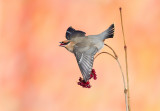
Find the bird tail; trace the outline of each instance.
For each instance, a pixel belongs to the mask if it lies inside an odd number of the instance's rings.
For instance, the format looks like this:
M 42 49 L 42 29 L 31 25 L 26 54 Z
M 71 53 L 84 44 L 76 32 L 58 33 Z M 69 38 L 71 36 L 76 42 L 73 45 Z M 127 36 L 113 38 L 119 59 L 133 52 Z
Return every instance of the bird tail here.
M 108 38 L 113 38 L 114 34 L 114 24 L 112 24 L 109 28 L 100 34 L 102 40 L 104 40 Z

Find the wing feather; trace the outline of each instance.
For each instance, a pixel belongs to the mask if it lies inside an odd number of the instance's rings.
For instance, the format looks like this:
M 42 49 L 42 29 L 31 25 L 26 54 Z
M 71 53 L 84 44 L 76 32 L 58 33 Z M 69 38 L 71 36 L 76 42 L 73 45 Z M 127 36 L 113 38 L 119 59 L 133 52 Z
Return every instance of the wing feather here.
M 82 31 L 78 30 L 73 29 L 75 28 L 69 27 L 66 32 L 66 39 L 69 40 L 70 40 L 75 37 L 84 37 L 86 33 Z
M 77 44 L 77 45 L 74 49 L 74 51 L 73 51 L 76 57 L 77 61 L 78 64 L 84 80 L 87 81 L 89 80 L 91 71 L 93 66 L 94 56 L 98 50 L 96 47 L 89 47 L 87 48 L 81 44 Z

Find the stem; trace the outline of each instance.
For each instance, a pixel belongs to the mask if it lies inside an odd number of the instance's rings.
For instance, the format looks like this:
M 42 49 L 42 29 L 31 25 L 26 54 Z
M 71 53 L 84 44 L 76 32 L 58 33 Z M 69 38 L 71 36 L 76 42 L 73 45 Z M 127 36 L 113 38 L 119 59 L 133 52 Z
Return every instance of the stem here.
M 124 88 L 125 100 L 126 107 L 126 111 L 128 111 L 128 105 L 127 96 L 128 98 L 127 94 L 127 90 L 125 80 L 124 74 L 120 63 L 118 59 L 116 60 L 119 66 L 121 71 L 124 84 Z
M 113 57 L 117 62 L 121 71 L 122 76 L 123 80 L 124 89 L 125 99 L 126 111 L 128 111 L 128 106 L 127 95 L 127 91 L 125 79 L 123 71 L 120 63 L 118 59 L 118 57 L 116 53 L 109 45 L 105 44 L 104 45 L 108 47 L 113 51 L 114 55 L 111 54 L 107 52 L 102 52 L 95 56 L 94 60 L 100 55 L 104 53 L 109 55 Z
M 126 86 L 124 74 L 120 63 L 118 59 L 119 58 L 117 58 L 111 54 L 107 52 L 103 52 L 99 53 L 99 54 L 95 56 L 94 60 L 100 55 L 103 53 L 107 54 L 113 57 L 117 62 L 120 68 L 122 75 L 124 86 L 124 93 L 126 90 Z
M 125 56 L 126 70 L 127 84 L 128 100 L 128 107 L 129 111 L 131 111 L 130 104 L 130 98 L 129 85 L 129 81 L 128 70 L 128 66 L 127 53 L 127 47 L 125 39 L 124 31 L 123 24 L 122 13 L 121 9 L 122 10 L 121 6 L 119 9 L 120 11 L 121 23 L 123 36 L 124 46 Z
M 100 54 L 105 53 L 111 56 L 115 59 L 117 58 L 111 54 L 107 52 L 103 52 L 99 53 L 99 54 L 95 56 L 94 61 Z
M 104 44 L 106 46 L 112 50 L 116 58 L 118 58 L 117 54 L 115 52 L 112 48 L 113 47 L 108 46 L 110 45 Z

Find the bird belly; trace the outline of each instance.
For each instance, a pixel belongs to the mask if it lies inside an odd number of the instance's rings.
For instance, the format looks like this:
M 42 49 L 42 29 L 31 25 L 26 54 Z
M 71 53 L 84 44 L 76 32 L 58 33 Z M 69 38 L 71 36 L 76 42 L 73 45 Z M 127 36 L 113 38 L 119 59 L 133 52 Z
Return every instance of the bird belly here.
M 98 51 L 103 48 L 104 44 L 104 42 L 98 38 L 98 37 L 94 35 L 90 35 L 88 38 L 88 41 L 96 47 L 97 47 Z
M 100 43 L 96 43 L 95 45 L 98 49 L 99 52 L 104 46 L 104 43 L 102 42 L 98 42 Z
M 104 42 L 100 40 L 94 39 L 95 40 L 92 39 L 91 43 L 92 41 L 92 45 L 93 43 L 96 48 L 97 46 L 98 51 L 102 49 L 104 45 Z

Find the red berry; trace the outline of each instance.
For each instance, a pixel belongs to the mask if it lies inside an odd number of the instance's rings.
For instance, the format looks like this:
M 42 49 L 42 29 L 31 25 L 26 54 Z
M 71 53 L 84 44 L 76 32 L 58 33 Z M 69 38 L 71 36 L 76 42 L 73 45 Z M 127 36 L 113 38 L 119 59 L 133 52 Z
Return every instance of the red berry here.
M 79 79 L 80 83 L 82 80 L 81 76 Z

